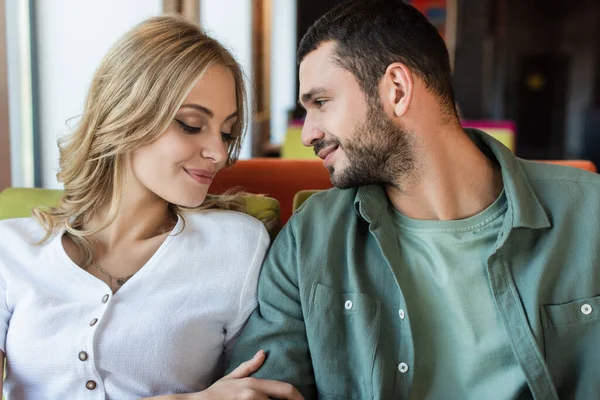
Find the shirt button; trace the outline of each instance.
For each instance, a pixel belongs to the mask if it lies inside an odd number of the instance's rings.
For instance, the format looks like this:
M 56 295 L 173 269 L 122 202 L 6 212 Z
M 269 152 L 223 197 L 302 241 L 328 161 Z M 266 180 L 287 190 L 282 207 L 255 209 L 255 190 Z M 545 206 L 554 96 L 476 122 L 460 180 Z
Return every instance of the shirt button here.
M 345 309 L 349 310 L 352 309 L 353 305 L 352 301 L 351 300 L 347 300 L 345 303 Z
M 107 302 L 109 298 L 109 295 L 107 294 L 105 294 L 102 299 L 103 304 L 104 303 L 108 303 Z
M 90 323 L 89 325 L 92 326 L 94 326 L 98 321 L 97 317 L 96 319 L 95 317 Z
M 86 388 L 89 390 L 94 390 L 96 387 L 96 382 L 92 380 L 90 380 L 86 382 Z
M 588 304 L 583 304 L 581 307 L 581 312 L 585 315 L 590 315 L 593 310 L 593 308 Z
M 86 361 L 88 359 L 88 355 L 85 351 L 81 351 L 80 353 L 79 351 L 78 358 L 82 361 Z
M 405 318 L 405 311 L 402 309 L 399 310 L 399 315 L 400 319 L 404 320 Z
M 403 362 L 398 365 L 398 370 L 403 374 L 407 372 L 409 368 L 407 364 Z

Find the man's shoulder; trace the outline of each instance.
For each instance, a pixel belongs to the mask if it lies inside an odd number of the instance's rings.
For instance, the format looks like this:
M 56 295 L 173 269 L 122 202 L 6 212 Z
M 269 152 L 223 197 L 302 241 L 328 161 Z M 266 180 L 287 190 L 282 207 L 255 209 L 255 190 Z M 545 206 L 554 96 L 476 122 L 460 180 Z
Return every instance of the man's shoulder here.
M 588 222 L 600 217 L 600 179 L 600 175 L 592 172 L 576 168 L 528 161 L 520 160 L 523 170 L 532 189 L 537 199 L 544 208 L 553 221 L 563 221 L 565 217 L 571 223 L 577 225 L 581 229 L 589 224 Z
M 595 173 L 578 168 L 524 160 L 519 160 L 522 167 L 533 189 L 541 195 L 550 194 L 556 196 L 567 198 L 576 198 L 582 196 L 591 196 L 596 198 L 600 198 L 600 174 Z
M 303 225 L 308 223 L 312 225 L 329 224 L 332 219 L 350 217 L 355 214 L 354 205 L 358 189 L 343 189 L 334 188 L 326 190 L 319 191 L 311 195 L 296 211 L 290 221 L 297 225 Z
M 596 173 L 573 167 L 542 162 L 519 159 L 519 163 L 523 168 L 526 174 L 531 181 L 538 182 L 542 182 L 551 181 L 555 184 L 560 184 L 560 182 L 571 182 L 585 184 L 600 184 L 600 175 Z

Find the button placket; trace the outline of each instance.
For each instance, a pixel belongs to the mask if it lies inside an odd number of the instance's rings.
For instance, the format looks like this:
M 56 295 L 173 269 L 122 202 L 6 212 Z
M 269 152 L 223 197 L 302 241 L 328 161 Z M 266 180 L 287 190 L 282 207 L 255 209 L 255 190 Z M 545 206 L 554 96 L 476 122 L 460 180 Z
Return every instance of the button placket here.
M 110 299 L 110 294 L 106 294 L 102 297 L 101 301 L 103 305 L 106 305 Z M 98 323 L 99 319 L 97 318 L 93 318 L 90 322 L 89 324 L 91 328 L 92 327 L 94 326 Z M 102 311 L 102 315 L 106 310 L 105 306 L 103 310 Z
M 82 370 L 84 382 L 84 385 L 87 391 L 103 393 L 104 388 L 103 383 L 93 362 L 93 351 L 96 332 L 99 327 L 98 323 L 105 314 L 106 313 L 112 297 L 112 294 L 106 293 L 95 298 L 98 303 L 96 303 L 98 308 L 94 312 L 97 316 L 90 320 L 89 325 L 92 329 L 86 335 L 85 344 L 78 353 L 78 358 L 81 362 L 80 364 L 84 369 Z

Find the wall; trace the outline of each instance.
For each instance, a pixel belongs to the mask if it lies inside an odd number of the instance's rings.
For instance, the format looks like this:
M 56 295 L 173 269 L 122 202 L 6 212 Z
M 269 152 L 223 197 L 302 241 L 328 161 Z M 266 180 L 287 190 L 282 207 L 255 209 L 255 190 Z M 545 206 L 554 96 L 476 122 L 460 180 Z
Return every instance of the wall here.
M 599 87 L 600 52 L 597 39 L 600 28 L 600 3 L 596 0 L 582 0 L 574 2 L 537 2 L 517 0 L 459 0 L 458 42 L 455 77 L 454 77 L 457 99 L 466 118 L 517 119 L 519 103 L 519 61 L 528 56 L 554 54 L 568 57 L 567 94 L 564 99 L 565 115 L 564 126 L 552 125 L 557 130 L 548 133 L 553 136 L 553 147 L 549 149 L 520 149 L 531 155 L 535 154 L 540 157 L 553 156 L 572 158 L 580 157 L 584 147 L 583 134 L 586 111 L 593 105 L 594 86 Z
M 0 191 L 11 185 L 10 144 L 9 116 L 8 103 L 8 82 L 6 40 L 6 15 L 5 0 L 0 0 Z
M 148 17 L 162 14 L 162 0 L 112 0 L 92 1 L 70 0 L 36 0 L 34 4 L 36 17 L 35 23 L 37 56 L 38 106 L 39 146 L 41 158 L 41 182 L 43 187 L 54 188 L 61 187 L 56 179 L 58 156 L 57 139 L 70 131 L 67 120 L 80 115 L 91 79 L 102 58 L 116 40 L 135 25 Z
M 579 7 L 572 9 L 561 22 L 559 29 L 558 51 L 570 57 L 570 68 L 568 86 L 569 90 L 566 100 L 567 113 L 565 143 L 566 156 L 572 158 L 579 158 L 584 150 L 584 123 L 585 113 L 591 108 L 593 101 L 593 91 L 600 67 L 596 56 L 600 19 L 600 4 L 593 0 L 582 0 Z
M 484 41 L 489 29 L 488 20 L 490 0 L 458 0 L 456 39 L 454 62 L 453 84 L 455 92 L 455 98 L 462 116 L 468 119 L 480 119 L 484 113 L 483 89 L 484 77 Z
M 252 72 L 252 13 L 251 0 L 201 0 L 200 5 L 200 24 L 208 34 L 218 40 L 227 47 L 242 66 L 246 77 L 246 84 L 248 89 L 250 110 L 252 110 L 253 88 L 251 82 Z M 249 124 L 247 135 L 240 154 L 240 158 L 249 158 L 251 155 L 251 124 Z
M 6 41 L 8 88 L 10 144 L 11 178 L 11 185 L 18 187 L 33 187 L 35 183 L 35 177 L 33 151 L 33 136 L 32 132 L 33 126 L 31 99 L 31 62 L 29 16 L 29 1 L 5 1 L 6 25 Z
M 288 113 L 294 110 L 297 102 L 296 89 L 297 74 L 296 57 L 296 0 L 274 0 L 272 4 L 271 25 L 271 123 L 271 143 L 281 144 L 285 138 L 288 122 Z

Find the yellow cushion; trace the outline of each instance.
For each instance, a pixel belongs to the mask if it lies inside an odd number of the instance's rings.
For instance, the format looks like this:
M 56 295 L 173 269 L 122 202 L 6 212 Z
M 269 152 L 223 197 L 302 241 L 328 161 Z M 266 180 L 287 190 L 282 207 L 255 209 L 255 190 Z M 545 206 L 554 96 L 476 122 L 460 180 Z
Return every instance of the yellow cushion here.
M 34 207 L 49 207 L 58 204 L 63 192 L 61 190 L 39 189 L 9 188 L 0 193 L 0 220 L 4 219 L 26 217 L 31 216 L 31 209 Z
M 0 193 L 0 220 L 12 218 L 27 217 L 31 216 L 31 209 L 34 207 L 49 207 L 57 205 L 63 193 L 61 190 L 18 188 L 8 188 Z M 272 237 L 276 234 L 279 227 L 280 206 L 278 201 L 273 198 L 255 195 L 245 197 L 248 214 L 262 221 L 267 222 L 267 227 Z
M 291 125 L 287 130 L 281 150 L 281 158 L 288 159 L 320 159 L 315 154 L 313 148 L 304 146 L 301 141 L 302 125 L 298 124 Z
M 297 192 L 295 196 L 294 195 L 293 206 L 293 210 L 294 212 L 312 195 L 322 190 L 303 190 L 298 192 Z

